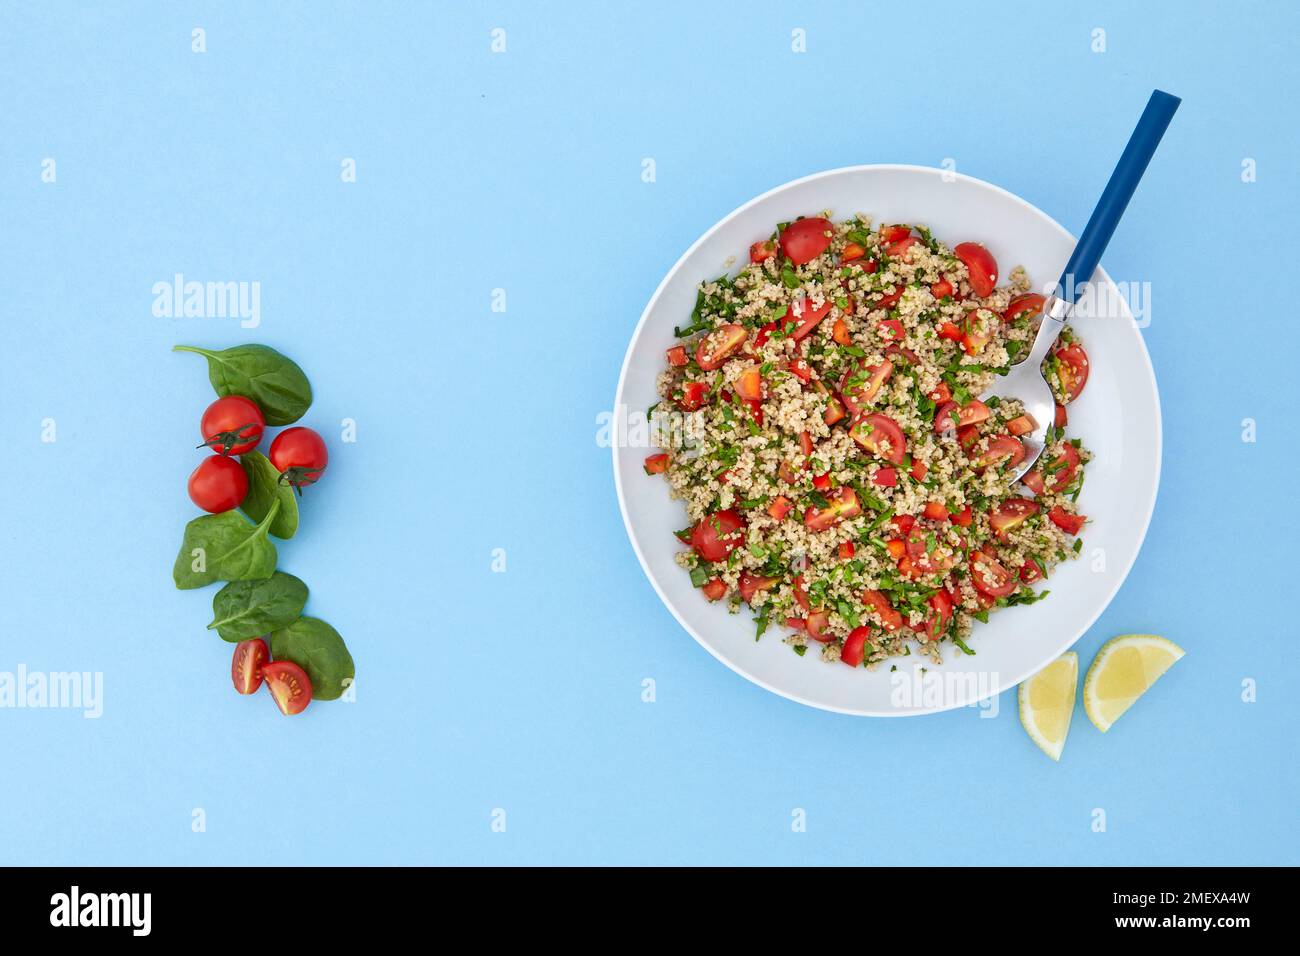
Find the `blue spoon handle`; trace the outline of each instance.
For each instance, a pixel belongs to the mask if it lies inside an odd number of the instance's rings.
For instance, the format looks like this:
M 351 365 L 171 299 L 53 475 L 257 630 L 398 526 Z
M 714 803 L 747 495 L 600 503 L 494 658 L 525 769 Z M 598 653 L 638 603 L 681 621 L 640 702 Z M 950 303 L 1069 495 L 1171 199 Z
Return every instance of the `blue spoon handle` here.
M 1130 200 L 1181 100 L 1157 89 L 1152 95 L 1136 127 L 1065 268 L 1060 281 L 1060 295 L 1076 302 L 1083 292 L 1083 284 L 1090 280 Z

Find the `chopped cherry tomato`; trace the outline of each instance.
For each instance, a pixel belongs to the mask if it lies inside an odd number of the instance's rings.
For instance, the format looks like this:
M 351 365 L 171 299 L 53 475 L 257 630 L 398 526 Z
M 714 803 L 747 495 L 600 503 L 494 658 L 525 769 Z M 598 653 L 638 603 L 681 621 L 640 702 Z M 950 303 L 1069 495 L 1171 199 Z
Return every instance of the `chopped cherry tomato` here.
M 265 664 L 262 668 L 262 674 L 274 700 L 281 713 L 286 716 L 301 713 L 308 705 L 312 698 L 312 687 L 309 677 L 301 667 L 291 661 L 282 660 Z
M 915 516 L 909 515 L 897 515 L 891 519 L 891 523 L 900 535 L 906 536 L 910 533 L 915 523 Z
M 693 411 L 698 409 L 702 406 L 709 391 L 708 383 L 698 382 L 685 382 L 682 386 L 682 394 L 678 401 L 679 407 L 686 411 Z
M 1009 435 L 999 435 L 990 439 L 987 448 L 973 463 L 977 470 L 983 470 L 996 465 L 1001 467 L 1014 468 L 1022 462 L 1026 455 L 1026 449 L 1020 440 Z
M 881 292 L 881 298 L 877 301 L 872 303 L 872 308 L 887 310 L 892 308 L 900 300 L 904 290 L 903 285 L 896 285 L 887 293 Z
M 263 682 L 263 668 L 270 660 L 268 645 L 261 637 L 238 642 L 233 653 L 231 674 L 233 684 L 237 692 L 243 695 L 249 695 L 258 690 Z
M 744 326 L 737 324 L 726 324 L 703 336 L 696 349 L 696 361 L 702 370 L 711 371 L 721 368 L 732 354 L 739 350 L 745 343 L 748 333 Z
M 901 321 L 894 319 L 889 319 L 879 323 L 878 328 L 881 338 L 887 341 L 901 341 L 905 335 L 905 331 Z
M 799 631 L 805 631 L 807 627 L 807 623 L 805 619 L 794 616 L 789 616 L 786 620 L 786 626 Z
M 949 520 L 956 526 L 968 528 L 973 524 L 973 514 L 970 505 L 965 505 L 959 513 L 949 515 Z
M 957 431 L 957 439 L 963 450 L 969 452 L 972 447 L 978 442 L 980 437 L 977 425 L 967 425 L 960 427 Z
M 948 520 L 949 514 L 947 508 L 942 503 L 931 501 L 926 504 L 923 510 L 923 516 L 931 520 L 940 521 L 944 521 Z
M 881 243 L 892 244 L 900 241 L 911 235 L 911 226 L 904 224 L 895 224 L 891 225 L 882 225 L 879 230 Z
M 799 439 L 801 452 L 806 459 L 813 454 L 814 446 L 812 437 L 809 431 L 805 430 L 800 433 Z
M 804 521 L 806 527 L 815 532 L 823 531 L 835 526 L 844 519 L 856 517 L 861 514 L 861 507 L 855 492 L 847 486 L 842 486 L 828 498 L 828 506 L 824 508 L 810 508 L 805 512 Z
M 1041 312 L 1046 301 L 1043 295 L 1035 293 L 1031 293 L 1018 296 L 1011 301 L 1003 314 L 1004 321 L 1010 323 L 1023 316 L 1031 316 Z
M 997 319 L 996 314 L 986 309 L 975 309 L 966 313 L 962 321 L 962 349 L 966 354 L 973 355 L 980 353 L 991 340 Z
M 852 339 L 847 325 L 841 317 L 837 317 L 832 328 L 832 339 L 838 344 L 848 346 L 852 344 Z
M 873 611 L 878 615 L 885 630 L 892 632 L 902 628 L 903 620 L 901 613 L 895 609 L 886 596 L 878 590 L 865 590 L 862 595 L 862 600 L 869 610 Z
M 1037 495 L 1041 495 L 1049 485 L 1052 492 L 1056 492 L 1065 488 L 1074 480 L 1081 460 L 1072 444 L 1063 443 L 1061 456 L 1048 460 L 1043 456 L 1035 469 L 1026 473 L 1020 480 Z
M 823 253 L 831 244 L 834 228 L 833 224 L 825 218 L 807 218 L 792 223 L 781 233 L 780 242 L 782 253 L 796 265 L 807 263 Z
M 802 381 L 805 385 L 812 381 L 812 372 L 811 368 L 803 358 L 797 358 L 788 364 L 789 371 Z
M 1059 429 L 1064 429 L 1068 423 L 1068 414 L 1064 405 L 1058 404 L 1055 407 L 1054 426 Z
M 263 437 L 265 422 L 261 410 L 251 399 L 238 395 L 229 395 L 217 399 L 208 406 L 201 417 L 201 435 L 204 440 L 200 447 L 208 447 L 218 454 L 239 456 L 254 449 Z
M 823 414 L 823 420 L 828 425 L 833 425 L 846 417 L 846 412 L 843 404 L 835 394 L 819 380 L 814 384 L 817 391 L 827 398 L 827 407 Z
M 797 604 L 806 612 L 819 611 L 823 609 L 819 606 L 814 608 L 811 603 L 810 599 L 803 585 L 803 575 L 797 575 L 792 582 L 792 590 Z
M 888 467 L 884 468 L 880 468 L 873 473 L 871 477 L 872 484 L 881 487 L 895 487 L 897 484 L 897 471 L 893 468 Z
M 784 496 L 778 496 L 769 503 L 767 510 L 768 514 L 777 521 L 783 520 L 789 513 L 793 506 L 792 502 Z
M 1016 580 L 997 559 L 986 553 L 977 551 L 971 557 L 969 566 L 971 580 L 977 590 L 988 597 L 995 598 L 1004 597 L 1015 591 L 1018 585 Z
M 799 310 L 797 315 L 794 305 L 790 306 L 782 320 L 782 327 L 789 323 L 794 322 L 799 323 L 791 334 L 791 338 L 797 342 L 801 340 L 811 333 L 830 312 L 833 303 L 827 299 L 819 306 L 812 306 L 807 299 L 802 299 L 798 304 Z
M 738 583 L 739 593 L 744 601 L 752 605 L 753 599 L 757 592 L 767 589 L 779 583 L 781 578 L 755 575 L 747 571 L 742 571 Z
M 937 640 L 945 635 L 953 614 L 953 602 L 949 594 L 941 588 L 927 599 L 927 604 L 931 610 L 925 622 L 925 630 L 928 637 L 932 640 Z
M 870 629 L 864 625 L 852 630 L 846 638 L 841 648 L 840 661 L 852 667 L 859 667 L 863 662 L 865 644 L 870 635 Z
M 841 560 L 849 560 L 853 558 L 855 554 L 855 546 L 853 541 L 844 541 L 839 546 L 839 556 Z
M 937 300 L 952 296 L 954 289 L 953 284 L 945 278 L 933 283 L 930 287 L 931 294 Z
M 671 366 L 680 367 L 687 365 L 689 360 L 684 346 L 678 345 L 667 350 L 666 355 Z
M 995 288 L 998 276 L 998 267 L 995 259 L 984 245 L 973 242 L 963 242 L 954 247 L 953 252 L 967 267 L 970 284 L 976 295 L 982 298 L 990 295 Z
M 895 465 L 902 465 L 906 451 L 906 442 L 903 431 L 893 419 L 885 415 L 876 413 L 866 415 L 856 420 L 850 429 L 850 435 L 861 447 Z
M 924 481 L 928 472 L 928 469 L 925 463 L 918 459 L 913 461 L 910 471 L 911 476 L 917 481 Z
M 865 255 L 865 251 L 864 247 L 856 243 L 849 242 L 845 246 L 841 254 L 841 263 L 848 263 L 860 259 Z
M 771 334 L 779 328 L 778 323 L 774 322 L 769 322 L 761 327 L 755 335 L 754 348 L 759 349 L 767 342 Z
M 808 636 L 822 643 L 830 643 L 834 637 L 829 633 L 829 612 L 823 611 L 814 611 L 808 615 L 806 624 Z
M 1034 558 L 1028 558 L 1022 566 L 1019 572 L 1019 577 L 1022 582 L 1027 583 L 1033 583 L 1041 579 L 1045 575 L 1041 566 Z
M 1087 520 L 1085 516 L 1077 514 L 1071 514 L 1059 505 L 1053 507 L 1048 513 L 1049 520 L 1058 527 L 1072 535 L 1077 535 Z
M 764 240 L 753 243 L 750 248 L 749 254 L 751 263 L 759 263 L 775 257 L 776 253 L 776 244 L 771 240 Z
M 726 560 L 733 550 L 745 541 L 745 521 L 733 508 L 706 516 L 695 525 L 691 532 L 691 545 L 698 555 L 706 561 L 715 562 Z
M 736 381 L 736 394 L 743 400 L 749 401 L 754 400 L 761 400 L 763 396 L 763 378 L 759 366 L 753 365 L 743 369 Z
M 1007 541 L 1010 531 L 1017 527 L 1027 519 L 1039 511 L 1039 504 L 1029 499 L 1016 497 L 1007 499 L 998 504 L 990 513 L 989 521 L 999 540 Z
M 908 236 L 889 245 L 886 250 L 886 254 L 889 258 L 906 259 L 913 248 L 923 245 L 918 237 Z
M 978 399 L 973 399 L 961 407 L 952 401 L 946 402 L 937 409 L 934 421 L 934 430 L 941 434 L 963 427 L 982 423 L 990 417 L 988 406 Z
M 929 394 L 929 398 L 939 404 L 943 404 L 952 400 L 952 393 L 947 383 L 940 382 L 933 391 Z
M 647 475 L 659 474 L 664 472 L 668 466 L 669 456 L 665 452 L 647 456 L 644 462 L 644 470 Z
M 1015 436 L 1019 436 L 1033 432 L 1036 424 L 1031 415 L 1023 414 L 1011 420 L 1007 425 L 1007 430 L 1010 435 Z
M 906 544 L 902 539 L 896 538 L 886 540 L 886 548 L 888 552 L 896 561 L 904 557 L 906 553 Z
M 205 511 L 216 514 L 232 510 L 241 504 L 247 495 L 249 487 L 248 477 L 238 460 L 230 457 L 217 455 L 204 458 L 189 477 L 187 486 L 189 495 L 194 504 Z
M 960 326 L 951 322 L 945 321 L 938 328 L 938 333 L 939 337 L 956 342 L 961 342 L 963 338 L 963 333 Z
M 707 600 L 714 602 L 724 597 L 727 592 L 727 585 L 719 578 L 714 578 L 704 584 L 701 589 Z
M 797 472 L 789 462 L 782 461 L 778 467 L 778 476 L 784 481 L 789 484 L 798 484 L 800 479 Z
M 829 490 L 831 486 L 831 477 L 829 473 L 824 474 L 813 477 L 812 482 L 813 486 L 819 490 L 824 491 Z
M 840 381 L 840 390 L 844 403 L 854 415 L 861 415 L 866 408 L 892 374 L 893 364 L 886 358 L 879 365 L 868 367 L 860 360 L 846 370 Z
M 1087 383 L 1089 372 L 1089 358 L 1083 347 L 1076 342 L 1056 351 L 1055 355 L 1058 360 L 1057 373 L 1065 393 L 1067 404 L 1078 398 Z

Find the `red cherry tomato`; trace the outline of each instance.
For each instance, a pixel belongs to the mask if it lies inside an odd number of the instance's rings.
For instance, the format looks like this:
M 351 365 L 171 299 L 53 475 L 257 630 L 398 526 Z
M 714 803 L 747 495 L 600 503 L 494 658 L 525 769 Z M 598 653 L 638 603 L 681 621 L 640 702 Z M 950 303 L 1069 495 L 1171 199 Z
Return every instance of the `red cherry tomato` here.
M 988 443 L 987 450 L 980 454 L 973 464 L 976 469 L 981 471 L 994 466 L 1005 467 L 1014 469 L 1026 457 L 1026 448 L 1020 440 L 1009 435 L 1004 434 L 991 438 Z
M 701 589 L 707 600 L 714 602 L 724 597 L 727 592 L 727 587 L 721 578 L 714 578 L 704 584 Z
M 1040 459 L 1036 468 L 1026 473 L 1020 480 L 1038 496 L 1050 485 L 1050 490 L 1054 492 L 1062 490 L 1074 480 L 1081 462 L 1077 452 L 1071 444 L 1067 442 L 1062 447 L 1061 455 L 1049 458 L 1045 455 Z
M 750 248 L 750 261 L 753 263 L 759 263 L 775 257 L 776 251 L 776 244 L 771 240 L 763 240 L 752 244 Z
M 862 414 L 866 408 L 892 374 L 893 364 L 886 358 L 879 365 L 867 367 L 861 360 L 846 370 L 840 381 L 841 396 L 845 404 L 854 415 Z
M 861 507 L 855 492 L 847 486 L 843 486 L 828 496 L 828 505 L 824 508 L 810 508 L 805 512 L 804 521 L 806 527 L 815 532 L 824 531 L 836 525 L 844 519 L 856 517 L 861 514 Z
M 1008 324 L 1023 316 L 1031 316 L 1041 312 L 1045 303 L 1045 296 L 1035 293 L 1020 295 L 1012 299 L 1002 316 Z
M 237 692 L 243 695 L 249 695 L 258 690 L 263 682 L 263 666 L 271 661 L 267 643 L 260 637 L 240 642 L 236 645 L 232 660 L 232 682 Z
M 737 324 L 726 324 L 703 336 L 696 349 L 696 360 L 701 369 L 708 371 L 716 370 L 724 365 L 730 356 L 740 349 L 746 341 L 748 333 L 744 326 Z
M 872 474 L 871 479 L 872 484 L 881 487 L 896 487 L 898 482 L 897 475 L 897 471 L 891 467 L 880 468 Z
M 938 521 L 946 521 L 949 517 L 949 513 L 945 505 L 941 502 L 931 501 L 926 504 L 923 509 L 923 516 L 928 519 Z
M 282 714 L 287 716 L 301 713 L 308 705 L 312 698 L 312 687 L 309 677 L 300 666 L 290 661 L 276 661 L 262 666 L 262 674 L 276 704 Z
M 1043 570 L 1040 564 L 1034 558 L 1028 558 L 1019 571 L 1019 577 L 1022 582 L 1027 583 L 1033 583 L 1039 580 L 1043 577 Z
M 829 611 L 814 611 L 807 616 L 806 627 L 808 635 L 821 643 L 830 643 L 834 638 L 829 632 Z
M 911 235 L 911 226 L 904 224 L 893 224 L 891 225 L 882 225 L 879 230 L 880 236 L 880 241 L 885 244 L 893 244 L 903 240 Z
M 852 630 L 846 638 L 841 650 L 840 661 L 852 667 L 860 666 L 863 662 L 865 644 L 870 635 L 870 629 L 864 625 Z
M 684 346 L 679 345 L 668 349 L 666 353 L 669 364 L 675 367 L 682 367 L 688 364 L 688 357 Z
M 263 436 L 265 425 L 263 414 L 254 402 L 242 396 L 232 395 L 220 398 L 210 404 L 203 414 L 201 420 L 202 447 L 210 447 L 215 453 L 223 455 L 241 455 L 255 448 Z
M 1072 535 L 1077 535 L 1087 520 L 1085 516 L 1066 512 L 1061 506 L 1055 506 L 1048 513 L 1049 520 L 1058 527 Z
M 953 284 L 946 278 L 933 283 L 930 288 L 932 296 L 937 300 L 952 296 L 954 289 Z
M 882 292 L 881 297 L 878 301 L 871 303 L 872 309 L 882 309 L 887 310 L 893 308 L 901 298 L 904 290 L 902 285 L 895 285 L 887 292 Z
M 1000 540 L 1006 541 L 1011 530 L 1039 511 L 1039 504 L 1029 499 L 1015 497 L 1006 499 L 996 506 L 990 513 L 989 521 L 991 526 Z
M 281 431 L 272 443 L 268 456 L 271 462 L 290 484 L 299 488 L 316 482 L 328 465 L 328 453 L 324 441 L 319 434 L 310 428 L 298 426 Z
M 699 409 L 703 404 L 709 392 L 709 384 L 702 382 L 685 382 L 682 386 L 682 395 L 677 401 L 678 405 L 685 411 L 693 411 Z
M 934 421 L 934 430 L 940 434 L 961 428 L 981 423 L 989 418 L 990 412 L 987 406 L 980 400 L 974 399 L 959 407 L 956 402 L 950 401 L 944 403 L 936 411 Z
M 843 265 L 860 259 L 865 255 L 865 251 L 864 247 L 856 243 L 849 242 L 845 245 L 842 251 L 840 260 Z
M 903 431 L 893 419 L 885 415 L 876 413 L 864 416 L 856 420 L 850 428 L 850 435 L 861 447 L 895 465 L 902 465 L 906 452 L 906 441 Z
M 971 286 L 976 295 L 982 298 L 990 295 L 996 286 L 998 275 L 998 267 L 996 261 L 988 249 L 981 244 L 973 242 L 964 242 L 957 245 L 952 252 L 966 265 Z
M 1090 363 L 1086 352 L 1083 347 L 1076 342 L 1057 350 L 1055 354 L 1059 361 L 1057 372 L 1065 393 L 1067 404 L 1078 398 L 1087 383 Z
M 927 603 L 931 610 L 925 622 L 925 630 L 928 637 L 932 640 L 939 640 L 946 632 L 953 613 L 953 602 L 949 594 L 944 590 L 940 589 L 930 596 Z
M 790 336 L 797 342 L 801 340 L 813 331 L 829 313 L 833 303 L 827 299 L 819 306 L 814 306 L 805 299 L 799 303 L 799 310 L 797 314 L 793 305 L 787 310 L 782 320 L 782 327 L 791 322 L 799 323 Z
M 745 539 L 745 521 L 733 508 L 706 516 L 695 525 L 691 532 L 691 545 L 699 556 L 708 562 L 717 562 L 725 560 Z
M 248 478 L 239 462 L 232 458 L 218 455 L 205 458 L 188 478 L 188 490 L 191 500 L 200 508 L 211 513 L 221 513 L 238 507 L 248 493 Z
M 742 571 L 738 583 L 738 589 L 743 600 L 751 605 L 757 592 L 765 590 L 780 582 L 780 578 L 755 575 L 747 571 Z
M 1016 590 L 1018 582 L 996 558 L 983 552 L 977 551 L 971 557 L 969 567 L 972 583 L 979 592 L 991 598 L 1005 597 Z
M 790 500 L 784 496 L 778 496 L 768 505 L 767 512 L 772 518 L 778 521 L 784 520 L 794 505 Z
M 834 227 L 831 222 L 823 218 L 809 218 L 793 222 L 781 233 L 780 240 L 782 253 L 796 265 L 804 264 L 822 254 L 831 244 Z
M 879 617 L 883 626 L 886 631 L 896 631 L 903 626 L 903 618 L 901 613 L 895 609 L 887 597 L 881 592 L 877 590 L 866 590 L 862 595 L 862 600 L 868 609 L 875 612 Z
M 668 464 L 669 456 L 665 453 L 659 453 L 646 457 L 643 465 L 645 473 L 648 475 L 659 474 L 665 472 Z
M 878 330 L 879 334 L 884 341 L 891 342 L 901 341 L 905 335 L 905 330 L 901 321 L 896 319 L 882 320 L 878 326 Z

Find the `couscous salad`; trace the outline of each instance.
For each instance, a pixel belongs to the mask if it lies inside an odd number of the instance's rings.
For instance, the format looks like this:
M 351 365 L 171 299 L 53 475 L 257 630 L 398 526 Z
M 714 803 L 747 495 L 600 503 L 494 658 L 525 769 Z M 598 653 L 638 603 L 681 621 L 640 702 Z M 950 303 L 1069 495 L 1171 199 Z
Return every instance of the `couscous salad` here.
M 1089 454 L 1077 439 L 1066 439 L 1066 405 L 1083 391 L 1089 371 L 1087 352 L 1068 328 L 1043 366 L 1059 402 L 1043 456 L 1019 483 L 1010 477 L 1027 452 L 1018 437 L 1035 427 L 1018 403 L 995 398 L 997 377 L 1029 349 L 1043 302 L 1019 267 L 999 286 L 997 262 L 983 245 L 967 241 L 950 248 L 920 225 L 873 225 L 862 215 L 838 224 L 819 216 L 781 224 L 771 238 L 754 243 L 742 271 L 701 285 L 694 309 L 668 354 L 651 414 L 663 451 L 645 459 L 646 472 L 665 475 L 672 495 L 683 500 L 688 517 L 678 561 L 706 599 L 753 612 L 757 637 L 779 627 L 800 656 L 815 641 L 825 660 L 869 666 L 915 649 L 938 662 L 946 641 L 968 654 L 971 626 L 995 609 L 1041 600 L 1049 592 L 1029 587 L 1080 551 L 1084 518 L 1075 507 Z

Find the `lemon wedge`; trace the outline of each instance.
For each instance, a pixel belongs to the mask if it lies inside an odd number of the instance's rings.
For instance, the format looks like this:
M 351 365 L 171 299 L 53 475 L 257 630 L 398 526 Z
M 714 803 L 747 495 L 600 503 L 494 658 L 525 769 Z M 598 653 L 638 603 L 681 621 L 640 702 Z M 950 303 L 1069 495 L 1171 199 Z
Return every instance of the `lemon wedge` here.
M 1018 692 L 1020 719 L 1025 731 L 1038 747 L 1055 761 L 1059 761 L 1068 733 L 1075 702 L 1078 673 L 1078 655 L 1070 650 L 1020 684 Z
M 1099 650 L 1086 675 L 1083 694 L 1085 712 L 1095 727 L 1104 732 L 1184 654 L 1183 648 L 1162 637 L 1146 634 L 1121 635 L 1109 641 Z

